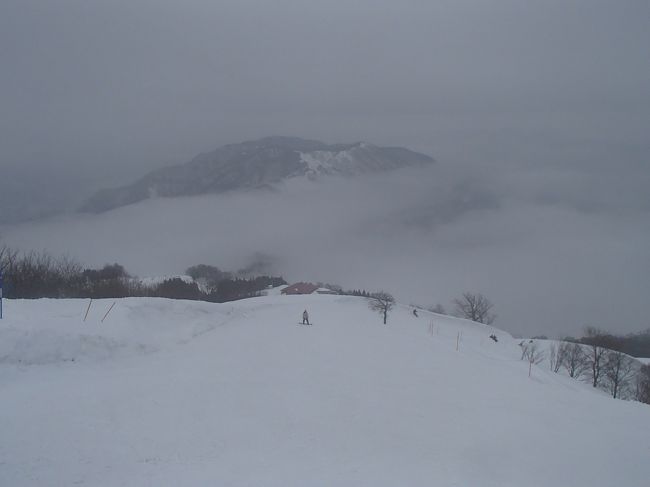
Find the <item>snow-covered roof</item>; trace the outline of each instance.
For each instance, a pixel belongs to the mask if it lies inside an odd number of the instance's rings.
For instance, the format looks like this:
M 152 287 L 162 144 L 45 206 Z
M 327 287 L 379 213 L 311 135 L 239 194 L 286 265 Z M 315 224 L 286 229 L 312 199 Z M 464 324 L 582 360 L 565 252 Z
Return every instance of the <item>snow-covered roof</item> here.
M 284 289 L 282 291 L 283 294 L 311 294 L 315 292 L 318 288 L 317 286 L 311 283 L 299 282 L 288 286 Z

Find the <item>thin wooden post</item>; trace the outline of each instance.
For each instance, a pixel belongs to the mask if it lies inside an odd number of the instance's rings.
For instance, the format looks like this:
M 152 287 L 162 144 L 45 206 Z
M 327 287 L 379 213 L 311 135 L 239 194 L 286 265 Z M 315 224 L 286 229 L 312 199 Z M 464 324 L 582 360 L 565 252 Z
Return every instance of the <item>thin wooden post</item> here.
M 83 322 L 85 322 L 87 318 L 88 314 L 92 304 L 92 297 L 89 302 L 88 306 L 83 319 Z
M 459 331 L 457 334 L 456 351 L 460 350 L 459 349 L 460 333 Z
M 115 305 L 116 304 L 115 300 L 108 310 L 104 316 L 101 321 L 103 323 L 106 318 Z
M 531 377 L 532 365 L 532 361 L 529 361 L 529 372 L 528 376 L 529 378 Z

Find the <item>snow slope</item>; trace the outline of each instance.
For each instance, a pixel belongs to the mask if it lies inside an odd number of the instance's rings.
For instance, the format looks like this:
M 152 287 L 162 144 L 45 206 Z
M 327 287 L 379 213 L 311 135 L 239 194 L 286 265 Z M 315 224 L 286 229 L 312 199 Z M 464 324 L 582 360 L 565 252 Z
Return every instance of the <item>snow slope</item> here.
M 649 407 L 640 404 L 615 400 L 572 380 L 549 372 L 546 366 L 535 368 L 531 380 L 516 341 L 505 333 L 474 323 L 424 312 L 414 318 L 409 307 L 397 307 L 385 327 L 360 297 L 318 296 L 271 296 L 223 304 L 147 299 L 120 299 L 103 324 L 99 322 L 113 300 L 96 301 L 85 324 L 82 320 L 87 300 L 7 301 L 0 331 L 0 485 L 15 486 L 358 486 L 613 486 L 647 486 L 650 473 Z M 308 309 L 315 326 L 297 325 L 303 309 Z M 500 339 L 496 344 L 487 337 L 494 331 Z

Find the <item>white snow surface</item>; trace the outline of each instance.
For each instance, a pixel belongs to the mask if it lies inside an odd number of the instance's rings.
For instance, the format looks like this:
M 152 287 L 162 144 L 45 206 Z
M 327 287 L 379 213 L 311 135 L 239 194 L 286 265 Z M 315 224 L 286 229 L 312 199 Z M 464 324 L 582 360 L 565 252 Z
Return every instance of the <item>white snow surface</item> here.
M 650 476 L 650 407 L 614 399 L 539 365 L 528 378 L 528 364 L 521 361 L 518 341 L 495 328 L 423 311 L 415 318 L 410 307 L 397 306 L 385 326 L 362 298 L 321 295 L 303 296 L 270 296 L 223 304 L 138 298 L 120 299 L 103 323 L 99 322 L 114 300 L 94 301 L 87 320 L 83 322 L 88 300 L 5 301 L 5 318 L 0 325 L 0 485 L 7 486 L 419 486 L 610 486 L 647 487 Z M 298 325 L 303 309 L 307 309 L 315 326 Z M 494 332 L 500 338 L 497 344 L 488 337 Z
M 349 173 L 353 165 L 354 159 L 353 154 L 349 151 L 345 150 L 340 152 L 324 151 L 316 151 L 304 153 L 300 153 L 301 160 L 307 164 L 308 170 L 307 177 L 321 174 L 329 174 L 338 172 Z
M 264 296 L 279 296 L 282 294 L 282 290 L 289 286 L 287 285 L 282 285 L 270 288 L 261 291 L 261 295 Z
M 162 283 L 168 280 L 179 279 L 187 283 L 191 283 L 195 282 L 191 276 L 187 275 L 165 275 L 163 276 L 156 276 L 148 277 L 134 278 L 136 281 L 148 286 L 157 285 Z
M 347 176 L 399 168 L 400 164 L 396 162 L 379 158 L 369 158 L 364 153 L 365 149 L 375 147 L 369 144 L 363 142 L 348 149 L 336 151 L 328 151 L 324 150 L 320 151 L 300 152 L 300 158 L 307 166 L 307 171 L 306 176 L 310 179 L 322 175 L 347 175 Z

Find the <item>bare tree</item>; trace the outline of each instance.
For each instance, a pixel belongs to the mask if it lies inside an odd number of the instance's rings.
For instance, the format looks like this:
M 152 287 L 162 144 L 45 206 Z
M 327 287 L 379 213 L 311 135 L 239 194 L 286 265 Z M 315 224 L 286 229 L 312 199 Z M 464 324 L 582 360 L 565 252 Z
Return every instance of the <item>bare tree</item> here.
M 605 346 L 607 335 L 598 329 L 591 327 L 587 327 L 585 331 L 587 336 L 581 340 L 588 346 L 587 358 L 587 362 L 590 373 L 589 374 L 589 378 L 594 388 L 600 386 L 607 358 L 608 350 Z
M 369 298 L 369 306 L 371 310 L 379 312 L 383 315 L 383 323 L 387 325 L 387 318 L 388 314 L 394 306 L 395 302 L 394 297 L 390 294 L 383 291 L 372 293 Z
M 5 245 L 0 245 L 0 273 L 4 274 L 8 272 L 15 264 L 16 259 L 19 253 Z
M 565 360 L 566 348 L 562 346 L 564 344 L 553 341 L 549 349 L 549 358 L 550 368 L 554 373 L 558 373 L 563 364 L 564 360 Z
M 54 271 L 58 278 L 58 284 L 60 289 L 59 294 L 60 297 L 69 298 L 75 297 L 79 294 L 84 282 L 83 277 L 83 268 L 81 264 L 68 256 L 63 256 L 56 261 Z
M 544 352 L 540 349 L 537 343 L 533 340 L 530 340 L 526 343 L 522 341 L 519 345 L 522 347 L 522 355 L 521 357 L 522 361 L 525 357 L 529 364 L 529 370 L 528 375 L 530 378 L 532 371 L 532 366 L 540 363 L 544 360 L 545 356 Z
M 569 376 L 578 379 L 585 373 L 588 368 L 587 357 L 582 345 L 578 343 L 563 341 L 560 346 L 560 353 L 562 356 L 562 360 L 561 365 L 566 369 Z
M 544 352 L 540 349 L 537 342 L 531 340 L 527 343 L 522 345 L 523 350 L 522 353 L 522 360 L 525 358 L 528 362 L 535 365 L 540 363 L 544 360 L 545 356 Z
M 608 351 L 604 367 L 604 374 L 607 382 L 607 386 L 614 399 L 626 393 L 631 384 L 631 381 L 637 369 L 636 365 L 636 361 L 624 353 L 616 351 Z
M 458 316 L 477 322 L 489 325 L 493 323 L 496 318 L 496 315 L 490 312 L 494 305 L 486 297 L 479 293 L 477 294 L 466 292 L 464 292 L 461 298 L 454 299 L 453 303 Z
M 638 371 L 636 381 L 636 400 L 650 405 L 650 364 L 642 365 Z

